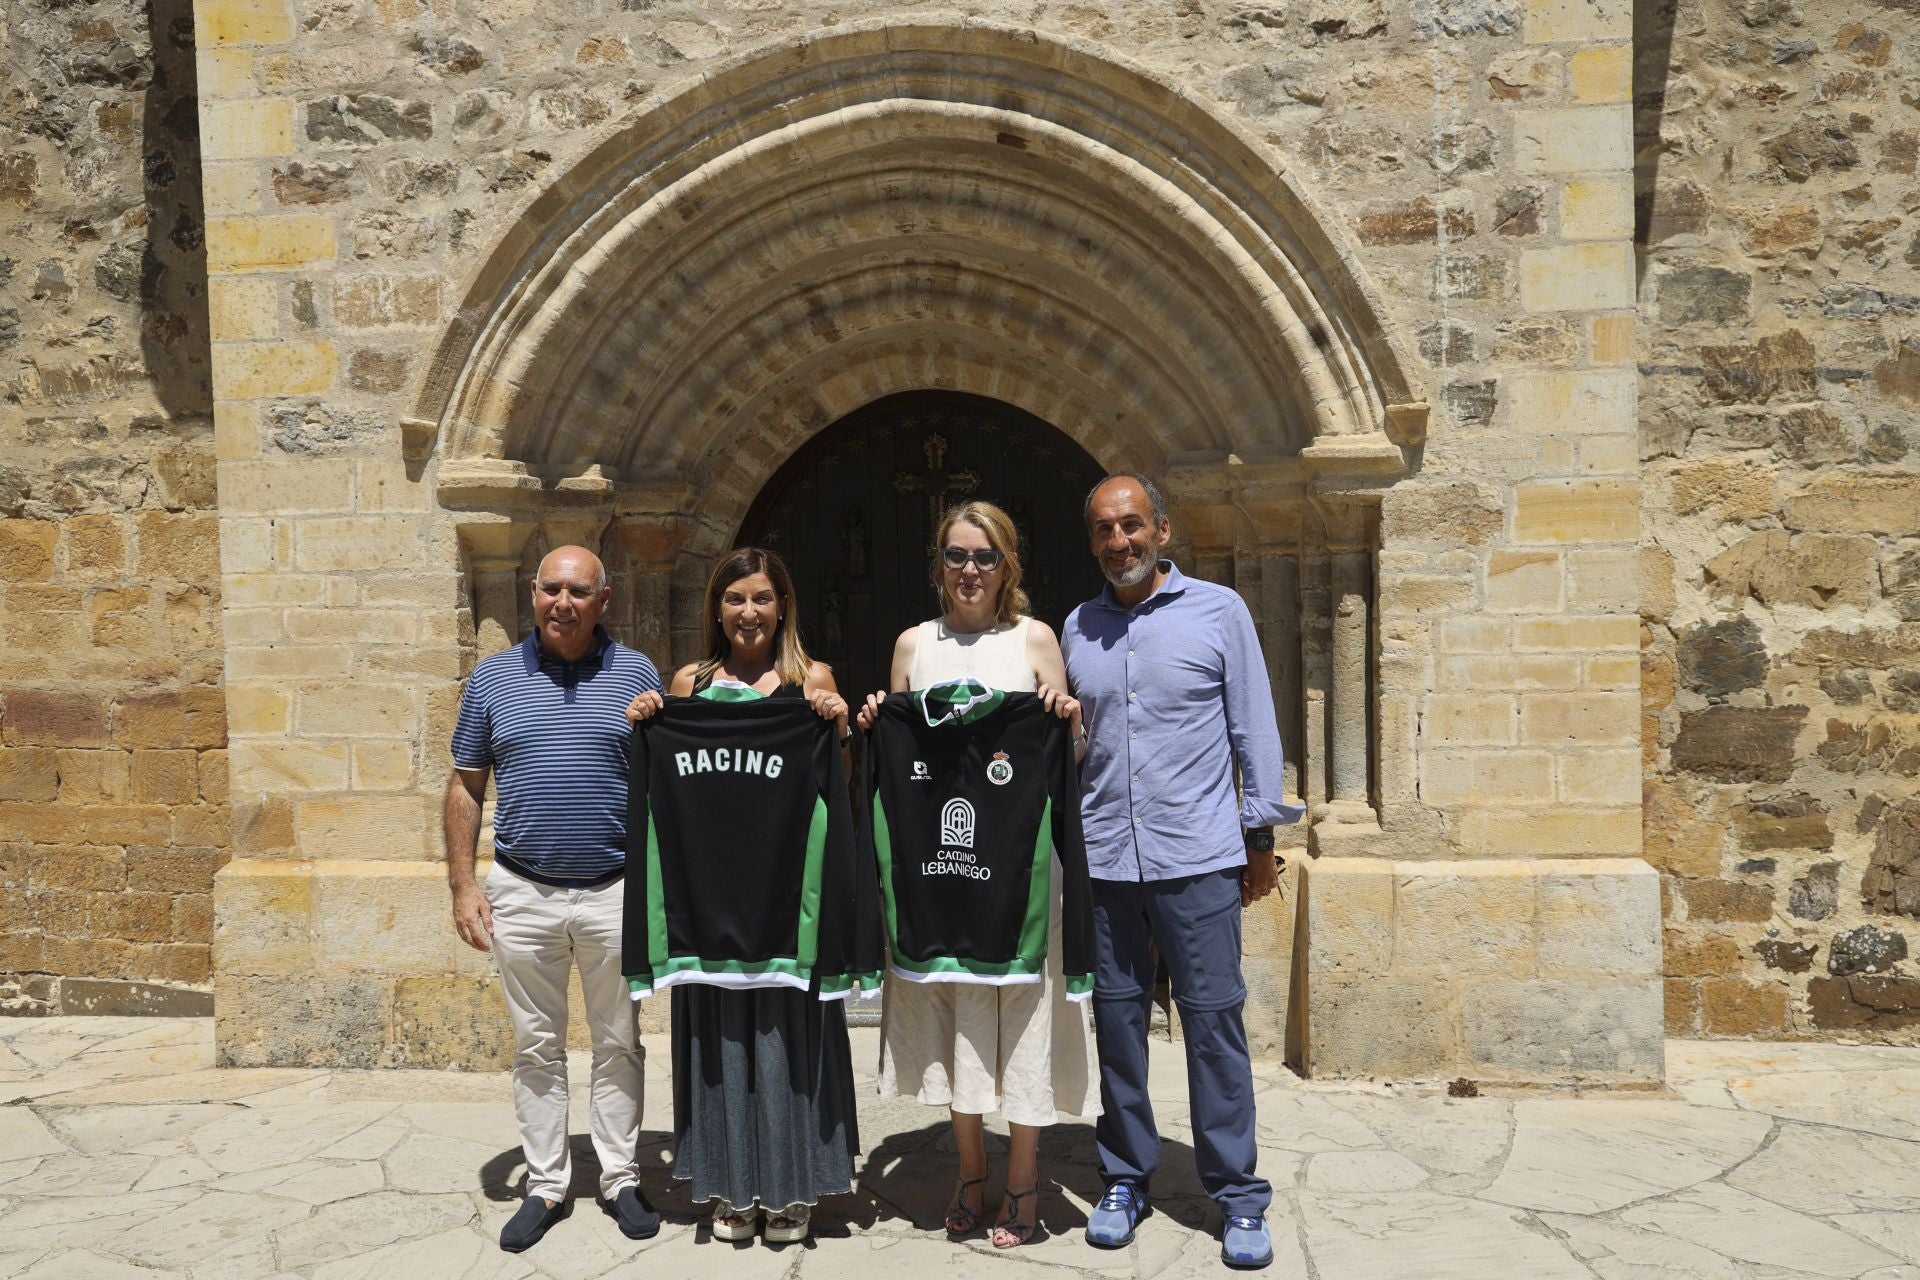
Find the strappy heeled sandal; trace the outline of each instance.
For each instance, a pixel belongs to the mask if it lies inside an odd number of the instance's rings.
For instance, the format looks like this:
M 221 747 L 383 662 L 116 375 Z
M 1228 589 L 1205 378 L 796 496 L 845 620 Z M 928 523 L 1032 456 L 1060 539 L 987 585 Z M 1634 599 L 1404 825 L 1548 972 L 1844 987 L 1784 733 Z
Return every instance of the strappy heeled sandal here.
M 1004 1249 L 1027 1244 L 1037 1228 L 1037 1215 L 1035 1223 L 1022 1223 L 1017 1221 L 1021 1200 L 1037 1196 L 1038 1184 L 1023 1191 L 1006 1190 L 1003 1205 L 1004 1220 L 995 1224 L 991 1242 L 995 1248 Z
M 979 1178 L 958 1180 L 955 1195 L 954 1207 L 948 1211 L 944 1224 L 946 1232 L 951 1236 L 962 1236 L 970 1234 L 981 1226 L 984 1210 L 984 1202 L 979 1210 L 969 1208 L 965 1202 L 966 1190 L 971 1187 L 982 1186 L 988 1181 L 985 1175 Z

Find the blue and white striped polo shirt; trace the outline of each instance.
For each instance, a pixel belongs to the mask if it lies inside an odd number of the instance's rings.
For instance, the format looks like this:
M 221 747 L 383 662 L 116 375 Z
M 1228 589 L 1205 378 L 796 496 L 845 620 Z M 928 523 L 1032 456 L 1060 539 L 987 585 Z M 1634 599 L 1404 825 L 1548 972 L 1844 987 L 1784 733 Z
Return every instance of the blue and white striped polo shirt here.
M 531 633 L 516 647 L 492 655 L 476 665 L 464 692 L 452 741 L 453 762 L 460 769 L 492 768 L 496 783 L 495 859 L 517 873 L 544 883 L 571 885 L 607 883 L 624 870 L 630 734 L 624 708 L 640 692 L 662 688 L 658 673 L 646 656 L 615 641 L 597 625 L 595 647 L 572 664 L 545 652 Z

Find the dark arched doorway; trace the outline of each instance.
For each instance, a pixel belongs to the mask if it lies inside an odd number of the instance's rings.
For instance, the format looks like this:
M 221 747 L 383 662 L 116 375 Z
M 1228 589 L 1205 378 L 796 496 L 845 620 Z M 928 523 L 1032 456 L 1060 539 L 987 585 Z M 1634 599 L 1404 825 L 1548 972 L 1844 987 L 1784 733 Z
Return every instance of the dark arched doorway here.
M 1067 612 L 1103 585 L 1081 526 L 1081 499 L 1104 471 L 1078 444 L 1043 420 L 1004 402 L 959 392 L 917 391 L 884 397 L 849 414 L 815 436 L 766 484 L 742 526 L 741 543 L 770 546 L 786 558 L 796 577 L 803 639 L 812 654 L 833 666 L 842 689 L 851 693 L 885 687 L 893 642 L 900 630 L 934 615 L 937 605 L 928 574 L 932 537 L 941 509 L 969 498 L 992 501 L 1012 513 L 1022 535 L 1022 559 L 1034 614 L 1058 630 Z

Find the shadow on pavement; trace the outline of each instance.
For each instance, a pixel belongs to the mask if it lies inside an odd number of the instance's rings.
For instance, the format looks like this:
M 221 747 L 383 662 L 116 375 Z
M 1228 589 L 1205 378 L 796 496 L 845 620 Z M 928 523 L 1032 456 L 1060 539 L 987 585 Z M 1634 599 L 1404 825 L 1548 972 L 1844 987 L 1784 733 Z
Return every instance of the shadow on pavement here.
M 883 1221 L 901 1221 L 928 1233 L 941 1234 L 945 1209 L 952 1192 L 957 1166 L 950 1128 L 944 1119 L 919 1128 L 893 1133 L 864 1153 L 853 1194 L 824 1197 L 815 1210 L 810 1238 L 848 1238 Z M 1067 1122 L 1054 1125 L 1042 1136 L 1038 1240 L 1084 1229 L 1088 1217 L 1081 1205 L 1096 1203 L 1103 1191 L 1091 1122 Z M 1160 1168 L 1154 1179 L 1154 1211 L 1192 1231 L 1210 1233 L 1218 1229 L 1218 1212 L 1198 1183 L 1190 1144 L 1163 1136 Z M 642 1130 L 639 1148 L 641 1189 L 668 1224 L 704 1226 L 710 1207 L 693 1203 L 689 1185 L 671 1177 L 671 1133 Z M 477 1171 L 482 1191 L 491 1202 L 514 1202 L 527 1193 L 522 1149 L 514 1147 L 491 1157 Z M 570 1194 L 577 1202 L 593 1203 L 598 1196 L 600 1167 L 588 1134 L 571 1135 L 573 1166 Z M 986 1136 L 991 1174 L 986 1191 L 987 1224 L 992 1222 L 1003 1192 L 1007 1138 L 990 1130 Z

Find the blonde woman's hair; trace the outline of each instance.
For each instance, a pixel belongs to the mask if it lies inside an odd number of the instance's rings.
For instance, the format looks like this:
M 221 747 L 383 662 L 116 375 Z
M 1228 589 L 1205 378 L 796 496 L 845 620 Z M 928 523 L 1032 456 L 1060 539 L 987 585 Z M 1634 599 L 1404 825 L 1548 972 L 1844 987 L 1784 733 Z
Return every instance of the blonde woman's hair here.
M 708 682 L 731 652 L 719 620 L 720 600 L 726 589 L 736 581 L 757 574 L 766 574 L 775 591 L 779 612 L 773 639 L 774 668 L 783 684 L 804 685 L 812 664 L 799 639 L 797 604 L 790 575 L 779 555 L 761 547 L 736 548 L 715 565 L 706 588 L 704 624 L 708 656 L 695 668 L 694 685 L 697 690 Z
M 935 538 L 931 574 L 944 613 L 952 609 L 943 574 L 941 554 L 954 525 L 963 521 L 974 526 L 984 534 L 990 546 L 1002 554 L 995 608 L 996 624 L 1010 625 L 1030 611 L 1029 597 L 1021 586 L 1022 571 L 1018 549 L 1020 536 L 1010 516 L 995 504 L 981 501 L 970 501 L 950 507 L 941 518 Z

